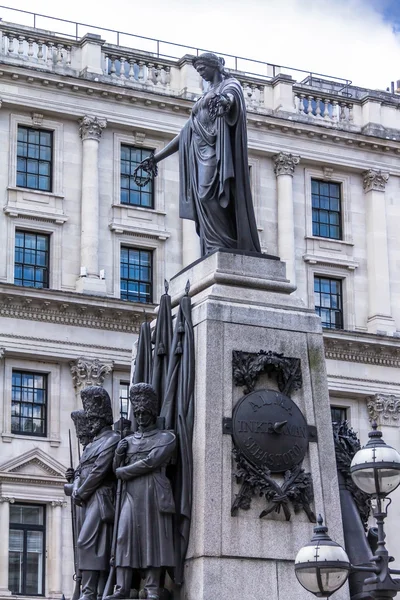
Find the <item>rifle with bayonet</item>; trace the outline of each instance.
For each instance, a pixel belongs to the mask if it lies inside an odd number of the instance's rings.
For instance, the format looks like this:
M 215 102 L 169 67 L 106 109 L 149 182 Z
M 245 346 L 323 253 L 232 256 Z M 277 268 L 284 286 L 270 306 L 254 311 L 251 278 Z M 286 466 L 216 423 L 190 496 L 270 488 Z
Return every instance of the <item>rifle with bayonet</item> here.
M 75 570 L 73 578 L 75 582 L 74 591 L 71 600 L 78 600 L 81 594 L 81 585 L 82 577 L 80 572 L 78 568 L 77 551 L 77 524 L 76 507 L 71 494 L 71 512 L 72 532 L 73 546 L 74 566 Z M 73 460 L 72 445 L 71 436 L 71 432 L 69 429 L 69 439 L 70 461 L 70 468 L 71 472 L 75 473 L 74 469 Z M 70 483 L 74 484 L 74 474 Z M 78 443 L 78 452 L 80 455 L 79 448 L 79 440 Z

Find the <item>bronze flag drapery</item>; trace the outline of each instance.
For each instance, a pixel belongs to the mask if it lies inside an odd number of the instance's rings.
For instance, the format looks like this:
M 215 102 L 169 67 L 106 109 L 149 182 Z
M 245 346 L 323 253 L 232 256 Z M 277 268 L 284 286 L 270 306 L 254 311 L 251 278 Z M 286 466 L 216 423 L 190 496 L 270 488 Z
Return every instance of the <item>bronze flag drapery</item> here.
M 191 302 L 187 287 L 186 294 L 181 300 L 178 313 L 176 318 L 169 363 L 166 391 L 160 415 L 165 418 L 166 428 L 175 430 L 178 442 L 176 463 L 172 471 L 172 481 L 176 506 L 175 521 L 175 583 L 179 585 L 183 582 L 183 568 L 189 540 L 192 500 L 193 461 L 192 446 L 194 419 L 194 383 L 195 375 L 194 334 L 191 316 Z
M 165 395 L 167 380 L 168 368 L 173 329 L 172 322 L 171 303 L 171 299 L 168 293 L 169 285 L 165 280 L 165 294 L 161 295 L 158 314 L 153 336 L 154 344 L 154 349 L 152 375 L 151 383 L 159 399 L 160 405 L 160 409 Z
M 173 488 L 176 511 L 174 518 L 174 536 L 175 558 L 174 580 L 177 585 L 181 585 L 183 581 L 183 568 L 189 540 L 192 500 L 193 463 L 192 446 L 194 419 L 194 384 L 195 376 L 194 333 L 191 315 L 191 303 L 188 281 L 185 296 L 181 299 L 173 330 L 172 324 L 171 301 L 166 284 L 166 294 L 161 296 L 157 320 L 153 336 L 154 347 L 153 352 L 150 331 L 150 326 L 147 322 L 142 325 L 139 338 L 133 383 L 150 382 L 156 391 L 161 404 L 160 415 L 165 420 L 165 428 L 174 430 L 177 438 L 176 460 L 168 469 Z

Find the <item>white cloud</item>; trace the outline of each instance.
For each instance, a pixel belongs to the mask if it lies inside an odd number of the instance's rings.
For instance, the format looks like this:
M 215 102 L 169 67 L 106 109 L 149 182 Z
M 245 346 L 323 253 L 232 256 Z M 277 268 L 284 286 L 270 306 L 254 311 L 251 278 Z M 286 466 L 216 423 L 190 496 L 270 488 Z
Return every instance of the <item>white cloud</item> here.
M 127 31 L 141 35 L 193 46 L 214 49 L 218 51 L 350 79 L 356 84 L 366 87 L 385 89 L 391 81 L 400 78 L 400 39 L 374 7 L 376 0 L 245 0 L 168 0 L 152 0 L 148 2 L 123 0 L 113 5 L 107 0 L 88 2 L 72 0 L 63 5 L 45 0 L 35 0 L 35 10 L 42 13 Z M 32 11 L 32 0 L 14 0 L 13 7 Z

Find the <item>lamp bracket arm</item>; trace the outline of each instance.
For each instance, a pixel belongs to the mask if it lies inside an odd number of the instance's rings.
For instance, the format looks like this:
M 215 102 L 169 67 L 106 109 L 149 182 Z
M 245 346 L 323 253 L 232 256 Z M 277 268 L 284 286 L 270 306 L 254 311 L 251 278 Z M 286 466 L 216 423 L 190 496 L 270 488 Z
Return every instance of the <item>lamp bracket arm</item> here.
M 370 565 L 362 565 L 364 566 L 359 565 L 355 565 L 351 564 L 351 572 L 367 572 L 372 573 L 370 572 L 376 573 L 380 573 L 380 568 L 373 563 L 370 563 Z

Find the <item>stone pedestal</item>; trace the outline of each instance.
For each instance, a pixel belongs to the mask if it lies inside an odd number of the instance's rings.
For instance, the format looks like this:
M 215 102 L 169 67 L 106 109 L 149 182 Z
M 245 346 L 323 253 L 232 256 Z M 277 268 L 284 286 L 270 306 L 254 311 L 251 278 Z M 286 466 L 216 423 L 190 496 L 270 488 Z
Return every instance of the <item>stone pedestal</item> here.
M 299 299 L 291 295 L 295 288 L 285 277 L 285 265 L 280 260 L 247 253 L 220 251 L 208 256 L 181 272 L 171 281 L 170 292 L 175 306 L 189 278 L 191 285 L 196 351 L 196 407 L 194 443 L 194 480 L 191 537 L 186 563 L 185 586 L 180 598 L 187 600 L 238 600 L 267 597 L 271 600 L 310 599 L 309 595 L 296 580 L 294 572 L 294 558 L 299 549 L 311 539 L 313 527 L 303 510 L 296 515 L 291 506 L 291 521 L 286 521 L 282 511 L 260 519 L 259 515 L 266 506 L 265 498 L 254 497 L 249 511 L 239 510 L 236 516 L 231 516 L 231 507 L 239 488 L 234 479 L 235 464 L 232 457 L 232 437 L 223 433 L 223 419 L 231 417 L 233 409 L 244 393 L 242 388 L 234 385 L 232 371 L 232 351 L 258 352 L 268 350 L 301 360 L 302 388 L 290 394 L 309 424 L 316 426 L 319 441 L 310 443 L 302 466 L 312 475 L 315 499 L 313 511 L 324 515 L 331 537 L 343 545 L 339 498 L 320 320 L 313 311 L 304 307 Z M 264 375 L 257 381 L 255 389 L 277 389 L 276 381 Z M 348 598 L 347 587 L 338 592 L 337 597 Z

